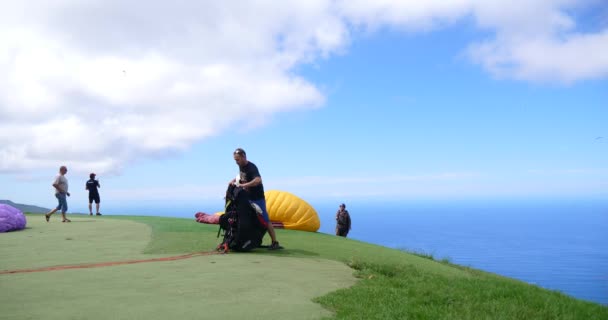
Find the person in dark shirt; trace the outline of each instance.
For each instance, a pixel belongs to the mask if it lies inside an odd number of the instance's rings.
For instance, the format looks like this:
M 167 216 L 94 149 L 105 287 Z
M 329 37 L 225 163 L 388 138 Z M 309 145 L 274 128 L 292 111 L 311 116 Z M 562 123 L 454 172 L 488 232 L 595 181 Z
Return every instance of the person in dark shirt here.
M 263 185 L 261 176 L 257 167 L 255 164 L 247 160 L 246 152 L 242 148 L 238 148 L 233 152 L 233 157 L 240 170 L 238 180 L 236 178 L 230 181 L 230 184 L 235 184 L 243 188 L 247 192 L 251 202 L 256 204 L 261 208 L 263 217 L 269 227 L 267 229 L 272 241 L 269 250 L 283 249 L 282 248 L 277 240 L 276 235 L 267 211 Z
M 351 219 L 349 213 L 345 208 L 345 204 L 343 202 L 339 207 L 339 209 L 336 214 L 336 223 L 337 221 L 336 230 L 336 235 L 339 236 L 346 237 L 351 228 Z
M 95 201 L 96 205 L 96 215 L 99 216 L 102 214 L 99 212 L 100 206 L 100 196 L 98 190 L 100 187 L 98 180 L 95 180 L 96 175 L 95 173 L 91 173 L 90 175 L 90 179 L 86 182 L 85 189 L 89 191 L 89 206 L 90 215 L 93 215 L 92 210 L 92 202 Z

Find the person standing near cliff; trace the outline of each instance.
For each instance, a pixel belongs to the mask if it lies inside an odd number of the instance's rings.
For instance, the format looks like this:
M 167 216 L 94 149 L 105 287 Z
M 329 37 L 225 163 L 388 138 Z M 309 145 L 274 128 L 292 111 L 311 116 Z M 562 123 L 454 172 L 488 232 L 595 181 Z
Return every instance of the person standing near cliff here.
M 345 208 L 345 204 L 343 202 L 339 207 L 339 209 L 336 214 L 336 223 L 337 221 L 336 230 L 336 235 L 339 236 L 346 237 L 351 228 L 351 219 L 349 213 Z
M 66 196 L 70 196 L 70 193 L 68 191 L 68 181 L 65 176 L 68 170 L 66 166 L 60 166 L 59 173 L 54 180 L 52 185 L 55 190 L 55 196 L 58 200 L 58 204 L 56 208 L 45 214 L 45 218 L 48 223 L 50 218 L 56 211 L 61 210 L 62 216 L 62 222 L 71 222 L 71 220 L 67 219 L 66 214 L 68 208 Z
M 99 180 L 95 180 L 96 174 L 94 173 L 90 173 L 90 179 L 86 182 L 85 187 L 86 191 L 87 189 L 89 193 L 89 205 L 88 205 L 91 217 L 93 215 L 92 210 L 92 202 L 95 201 L 96 205 L 96 215 L 99 216 L 102 214 L 99 212 L 100 208 L 100 197 L 99 193 L 98 188 L 100 188 Z

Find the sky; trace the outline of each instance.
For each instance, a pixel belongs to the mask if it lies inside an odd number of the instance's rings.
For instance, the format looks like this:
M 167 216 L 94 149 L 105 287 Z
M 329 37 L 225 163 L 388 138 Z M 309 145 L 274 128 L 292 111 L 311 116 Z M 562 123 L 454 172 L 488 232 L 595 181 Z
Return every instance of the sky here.
M 101 184 L 102 205 L 119 209 L 135 205 L 166 206 L 222 204 L 226 184 L 239 172 L 231 153 L 240 146 L 260 170 L 266 190 L 280 189 L 310 201 L 346 202 L 350 201 L 416 199 L 605 198 L 608 194 L 608 7 L 602 0 L 453 1 L 187 1 L 91 1 L 55 0 L 0 3 L 0 199 L 49 207 L 55 206 L 51 183 L 60 165 L 68 166 L 72 210 L 86 211 L 87 198 L 84 186 L 90 172 L 96 172 Z

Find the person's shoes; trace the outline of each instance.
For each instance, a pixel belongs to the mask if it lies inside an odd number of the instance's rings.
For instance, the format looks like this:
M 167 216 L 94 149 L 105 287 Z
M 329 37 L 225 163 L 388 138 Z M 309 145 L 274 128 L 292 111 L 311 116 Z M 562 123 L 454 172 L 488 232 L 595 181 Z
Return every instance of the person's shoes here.
M 98 212 L 96 214 L 97 216 L 101 216 L 102 214 Z
M 94 214 L 90 213 L 90 217 L 91 216 Z
M 65 219 L 61 221 L 65 223 L 66 222 L 71 222 L 71 220 L 66 218 L 67 219 Z
M 283 249 L 283 247 L 279 245 L 279 242 L 278 241 L 274 241 L 269 247 L 268 249 L 270 250 L 274 250 Z
M 47 222 L 49 222 L 50 218 L 51 217 L 47 214 L 45 214 L 46 223 Z

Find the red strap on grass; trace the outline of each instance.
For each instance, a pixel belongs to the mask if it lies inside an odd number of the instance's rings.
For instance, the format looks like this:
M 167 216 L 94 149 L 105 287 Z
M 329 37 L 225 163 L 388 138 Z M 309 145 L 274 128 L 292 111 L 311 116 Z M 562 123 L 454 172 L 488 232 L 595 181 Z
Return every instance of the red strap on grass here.
M 197 256 L 203 256 L 210 255 L 219 254 L 219 252 L 213 251 L 207 252 L 201 252 L 175 256 L 148 259 L 123 261 L 107 262 L 96 263 L 76 265 L 70 265 L 47 267 L 38 268 L 32 269 L 28 269 L 8 270 L 0 271 L 0 274 L 7 274 L 28 273 L 50 271 L 64 270 L 73 269 L 79 269 L 94 268 L 112 266 L 132 264 L 152 262 L 172 261 L 186 259 L 191 258 Z

